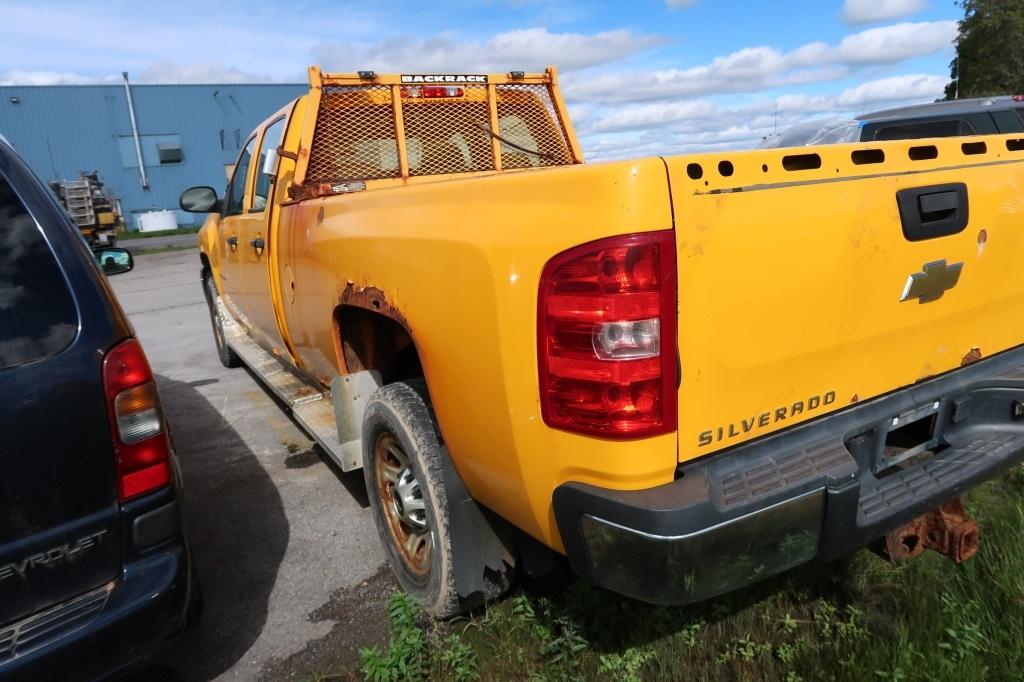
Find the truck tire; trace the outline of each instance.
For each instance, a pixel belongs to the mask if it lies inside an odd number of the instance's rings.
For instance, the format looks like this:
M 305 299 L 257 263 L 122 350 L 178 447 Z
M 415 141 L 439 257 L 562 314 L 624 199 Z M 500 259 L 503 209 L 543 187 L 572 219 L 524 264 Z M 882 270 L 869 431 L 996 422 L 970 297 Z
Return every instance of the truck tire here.
M 455 586 L 455 573 L 440 438 L 423 379 L 384 385 L 372 395 L 364 411 L 363 426 L 363 472 L 374 519 L 393 571 L 402 589 L 415 599 L 424 611 L 436 618 L 447 618 L 464 611 Z
M 217 351 L 221 364 L 227 368 L 236 368 L 244 364 L 232 348 L 227 344 L 222 320 L 217 307 L 218 295 L 212 274 L 208 272 L 204 278 L 205 292 L 213 330 L 213 334 Z

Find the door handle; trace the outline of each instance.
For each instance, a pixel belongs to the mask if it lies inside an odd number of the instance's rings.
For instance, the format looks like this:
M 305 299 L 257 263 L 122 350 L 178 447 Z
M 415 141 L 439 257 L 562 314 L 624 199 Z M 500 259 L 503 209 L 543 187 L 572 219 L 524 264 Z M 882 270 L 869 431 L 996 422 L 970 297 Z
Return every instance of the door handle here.
M 956 234 L 964 230 L 968 224 L 969 208 L 967 186 L 963 183 L 946 184 L 906 189 L 897 192 L 897 200 L 904 236 L 909 241 L 919 241 Z
M 226 242 L 233 252 L 236 249 L 238 242 L 237 236 L 231 236 L 226 239 Z
M 257 250 L 263 250 L 265 247 L 265 242 L 263 238 L 257 238 L 250 241 L 250 245 Z

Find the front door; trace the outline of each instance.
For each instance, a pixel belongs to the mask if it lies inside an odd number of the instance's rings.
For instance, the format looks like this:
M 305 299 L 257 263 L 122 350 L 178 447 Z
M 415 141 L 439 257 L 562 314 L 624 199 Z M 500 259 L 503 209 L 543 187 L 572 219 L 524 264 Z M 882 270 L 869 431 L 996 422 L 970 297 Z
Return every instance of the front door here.
M 227 188 L 223 213 L 218 225 L 218 240 L 221 293 L 225 301 L 237 316 L 244 311 L 244 294 L 242 260 L 245 251 L 245 247 L 240 234 L 244 215 L 244 200 L 252 157 L 256 142 L 254 135 L 246 144 L 235 166 L 232 177 Z
M 255 335 L 279 354 L 286 354 L 275 311 L 271 273 L 272 264 L 276 257 L 275 211 L 273 201 L 276 167 L 276 153 L 269 153 L 280 145 L 287 121 L 283 115 L 265 127 L 259 141 L 259 151 L 253 171 L 255 176 L 251 193 L 246 202 L 245 213 L 239 220 L 239 258 L 243 281 L 245 314 Z M 271 167 L 267 167 L 268 152 Z

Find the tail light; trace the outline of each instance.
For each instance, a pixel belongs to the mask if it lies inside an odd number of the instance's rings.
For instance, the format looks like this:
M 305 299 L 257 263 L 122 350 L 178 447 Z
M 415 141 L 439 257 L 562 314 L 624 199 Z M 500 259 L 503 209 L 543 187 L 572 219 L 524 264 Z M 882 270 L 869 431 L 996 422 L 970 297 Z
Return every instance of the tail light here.
M 123 502 L 170 484 L 171 478 L 169 445 L 156 384 L 141 345 L 135 339 L 129 339 L 114 347 L 107 355 L 103 364 L 103 377 L 116 461 L 116 470 L 119 500 Z
M 542 411 L 545 422 L 554 428 L 611 438 L 639 438 L 676 430 L 676 275 L 674 234 L 671 230 L 613 237 L 585 244 L 557 255 L 546 264 L 541 278 L 538 308 L 539 373 Z

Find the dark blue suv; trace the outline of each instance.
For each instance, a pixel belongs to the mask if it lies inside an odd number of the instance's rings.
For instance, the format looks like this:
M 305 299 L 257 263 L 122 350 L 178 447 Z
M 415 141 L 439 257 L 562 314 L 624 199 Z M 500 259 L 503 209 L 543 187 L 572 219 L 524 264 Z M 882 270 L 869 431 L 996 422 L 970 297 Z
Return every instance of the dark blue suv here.
M 155 649 L 181 631 L 195 609 L 196 589 L 180 521 L 180 476 L 151 368 L 104 276 L 132 269 L 132 256 L 122 249 L 107 249 L 93 255 L 60 206 L 0 136 L 0 679 L 98 679 L 145 660 Z

